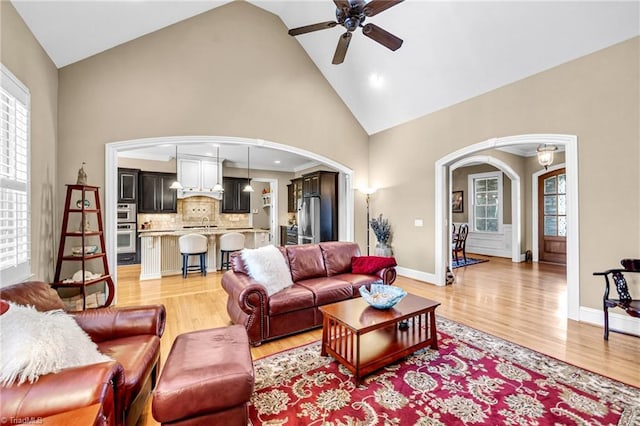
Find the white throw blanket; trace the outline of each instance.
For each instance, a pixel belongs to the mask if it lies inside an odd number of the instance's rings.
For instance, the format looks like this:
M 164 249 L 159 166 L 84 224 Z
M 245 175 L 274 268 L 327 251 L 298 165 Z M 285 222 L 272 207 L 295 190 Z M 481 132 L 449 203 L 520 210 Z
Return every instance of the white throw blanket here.
M 291 274 L 285 258 L 277 247 L 271 245 L 255 249 L 243 249 L 241 253 L 242 258 L 246 266 L 250 276 L 255 280 L 264 285 L 268 295 L 270 296 L 293 285 Z
M 14 383 L 20 384 L 26 381 L 32 382 L 37 381 L 40 375 L 58 372 L 62 369 L 92 364 L 112 360 L 99 352 L 96 345 L 80 327 L 73 317 L 61 310 L 40 312 L 31 306 L 23 306 L 10 303 L 9 309 L 0 316 L 0 385 L 8 386 Z

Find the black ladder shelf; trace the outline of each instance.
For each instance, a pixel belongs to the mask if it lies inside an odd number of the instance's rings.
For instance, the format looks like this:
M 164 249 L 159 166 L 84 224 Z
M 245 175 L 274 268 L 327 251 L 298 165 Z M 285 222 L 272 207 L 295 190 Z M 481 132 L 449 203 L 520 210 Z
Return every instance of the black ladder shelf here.
M 104 236 L 99 194 L 99 187 L 84 185 L 66 185 L 67 189 L 64 214 L 57 259 L 53 288 L 81 288 L 83 300 L 83 310 L 86 309 L 86 287 L 103 282 L 106 286 L 107 293 L 104 306 L 108 306 L 112 303 L 114 296 L 114 287 L 113 280 L 109 272 Z M 69 282 L 61 279 L 61 274 L 63 262 L 72 262 L 81 265 L 82 281 Z M 102 273 L 98 278 L 86 279 L 87 262 L 95 259 L 102 260 Z M 81 253 L 74 253 L 66 248 L 68 239 L 80 243 Z M 77 230 L 69 230 L 70 215 L 78 215 L 81 224 Z M 96 251 L 92 253 L 86 253 L 84 249 L 89 241 L 95 241 L 96 238 L 100 240 Z M 90 217 L 94 217 L 97 226 L 93 230 L 86 226 Z M 72 204 L 74 192 L 80 196 L 78 202 Z M 87 198 L 87 194 L 93 194 L 93 201 Z M 92 208 L 91 201 L 95 204 Z M 95 261 L 92 265 L 99 264 Z

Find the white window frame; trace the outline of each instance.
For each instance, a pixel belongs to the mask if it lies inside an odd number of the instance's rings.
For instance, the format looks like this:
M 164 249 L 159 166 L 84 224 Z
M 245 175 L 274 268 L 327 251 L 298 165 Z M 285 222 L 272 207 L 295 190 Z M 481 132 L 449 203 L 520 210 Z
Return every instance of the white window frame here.
M 27 87 L 12 73 L 2 64 L 0 64 L 0 87 L 26 108 L 26 143 L 27 147 L 26 152 L 26 182 L 0 177 L 0 183 L 3 190 L 6 188 L 23 192 L 26 192 L 26 224 L 25 229 L 27 241 L 27 250 L 26 259 L 19 262 L 17 258 L 13 265 L 0 270 L 0 287 L 9 285 L 23 281 L 33 276 L 31 267 L 32 253 L 31 228 L 31 159 L 30 155 L 31 143 L 31 116 L 30 93 Z
M 469 206 L 468 222 L 470 226 L 470 232 L 489 234 L 494 235 L 503 233 L 503 174 L 500 170 L 499 171 L 491 172 L 472 174 L 468 175 L 468 182 Z M 475 186 L 475 180 L 480 179 L 488 179 L 491 178 L 498 178 L 498 202 L 497 206 L 498 218 L 498 226 L 497 231 L 481 231 L 476 229 L 475 214 L 476 201 Z

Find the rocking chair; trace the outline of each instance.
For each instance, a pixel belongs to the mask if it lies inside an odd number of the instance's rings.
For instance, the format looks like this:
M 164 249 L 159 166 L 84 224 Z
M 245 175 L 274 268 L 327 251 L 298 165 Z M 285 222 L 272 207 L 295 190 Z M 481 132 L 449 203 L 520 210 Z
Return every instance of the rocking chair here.
M 592 275 L 600 276 L 604 276 L 605 282 L 605 291 L 603 297 L 604 325 L 604 339 L 608 341 L 609 329 L 608 309 L 617 307 L 625 310 L 627 314 L 633 317 L 640 317 L 640 299 L 633 299 L 629 292 L 626 280 L 623 274 L 628 272 L 635 273 L 640 273 L 640 259 L 624 259 L 620 261 L 624 269 L 612 269 L 602 272 L 596 272 Z M 615 284 L 619 299 L 614 299 L 609 297 L 610 287 L 609 275 L 610 274 Z

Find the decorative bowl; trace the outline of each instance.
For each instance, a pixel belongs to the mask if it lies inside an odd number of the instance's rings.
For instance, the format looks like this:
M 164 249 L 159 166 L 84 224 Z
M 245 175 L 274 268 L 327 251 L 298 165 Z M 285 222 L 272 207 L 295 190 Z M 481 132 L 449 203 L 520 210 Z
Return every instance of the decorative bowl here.
M 96 253 L 97 249 L 97 246 L 85 246 L 84 249 L 84 254 L 87 255 Z M 76 247 L 72 247 L 72 254 L 75 256 L 79 256 L 83 255 L 83 249 L 80 245 Z
M 358 289 L 364 300 L 371 306 L 377 309 L 388 309 L 392 307 L 408 294 L 407 292 L 401 288 L 389 285 L 379 284 L 371 284 L 369 291 L 364 285 Z

